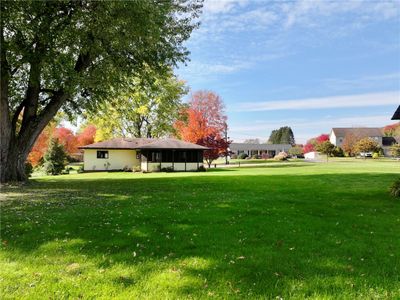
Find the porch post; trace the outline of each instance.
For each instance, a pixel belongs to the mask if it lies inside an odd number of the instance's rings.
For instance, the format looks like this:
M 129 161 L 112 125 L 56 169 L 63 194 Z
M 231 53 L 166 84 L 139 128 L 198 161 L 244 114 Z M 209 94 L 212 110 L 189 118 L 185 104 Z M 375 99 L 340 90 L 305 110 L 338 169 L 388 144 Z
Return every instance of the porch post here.
M 174 172 L 174 156 L 175 150 L 172 150 L 172 166 Z

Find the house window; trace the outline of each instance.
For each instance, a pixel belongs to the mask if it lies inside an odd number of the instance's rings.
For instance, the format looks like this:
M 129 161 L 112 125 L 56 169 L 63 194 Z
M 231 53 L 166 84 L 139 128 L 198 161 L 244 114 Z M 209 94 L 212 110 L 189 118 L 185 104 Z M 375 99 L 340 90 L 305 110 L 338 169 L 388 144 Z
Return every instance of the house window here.
M 109 158 L 109 154 L 108 151 L 97 151 L 97 158 L 100 159 L 107 159 Z

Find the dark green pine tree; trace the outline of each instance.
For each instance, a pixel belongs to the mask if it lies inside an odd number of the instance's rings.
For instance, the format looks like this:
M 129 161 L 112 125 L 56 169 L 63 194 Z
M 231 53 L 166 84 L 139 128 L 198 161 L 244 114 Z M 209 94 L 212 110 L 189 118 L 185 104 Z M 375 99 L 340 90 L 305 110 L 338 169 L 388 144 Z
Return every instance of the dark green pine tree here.
M 50 142 L 49 146 L 44 156 L 44 162 L 43 167 L 44 165 L 44 171 L 49 175 L 56 175 L 61 174 L 61 173 L 65 167 L 67 155 L 62 144 L 59 143 L 58 139 L 52 138 Z
M 287 126 L 285 126 L 273 131 L 272 131 L 269 139 L 268 142 L 272 144 L 289 144 L 293 145 L 295 144 L 295 140 L 293 132 L 291 128 Z

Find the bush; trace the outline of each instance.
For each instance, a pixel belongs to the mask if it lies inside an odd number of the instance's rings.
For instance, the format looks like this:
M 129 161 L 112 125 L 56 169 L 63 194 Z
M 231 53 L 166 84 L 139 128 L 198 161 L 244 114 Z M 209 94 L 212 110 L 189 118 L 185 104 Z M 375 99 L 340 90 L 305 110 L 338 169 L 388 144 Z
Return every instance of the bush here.
M 83 173 L 84 171 L 84 167 L 82 166 L 81 165 L 77 171 L 77 173 Z
M 199 166 L 198 171 L 199 172 L 206 172 L 206 168 L 202 165 L 203 166 Z
M 259 159 L 262 157 L 260 155 L 254 154 L 254 156 L 253 154 L 251 158 L 254 159 Z
M 295 146 L 293 147 L 288 150 L 288 154 L 289 154 L 293 157 L 303 157 L 304 154 L 303 149 L 303 148 L 299 146 Z
M 394 182 L 390 188 L 390 193 L 393 197 L 400 198 L 400 178 L 398 179 Z
M 124 172 L 132 172 L 132 169 L 130 168 L 127 167 L 129 166 L 125 166 L 123 169 Z
M 33 167 L 31 163 L 30 162 L 26 162 L 25 165 L 25 173 L 27 177 L 30 177 L 33 172 Z
M 173 172 L 174 170 L 174 169 L 171 165 L 170 167 L 167 167 L 161 168 L 162 173 L 163 172 Z
M 238 159 L 245 159 L 249 156 L 245 153 L 242 153 L 238 155 Z
M 335 147 L 332 153 L 332 156 L 337 157 L 344 157 L 345 155 L 345 154 L 342 148 L 337 146 L 338 147 Z
M 270 157 L 270 155 L 266 153 L 262 153 L 261 156 L 262 159 L 269 159 Z
M 288 154 L 285 152 L 281 152 L 279 153 L 276 155 L 275 155 L 274 159 L 277 160 L 282 161 L 287 160 Z
M 372 158 L 374 159 L 378 159 L 379 157 L 379 153 L 375 152 L 374 154 L 373 152 Z
M 239 157 L 235 154 L 231 154 L 230 157 L 232 159 L 236 159 Z
M 141 172 L 142 171 L 140 166 L 133 166 L 132 168 L 132 172 Z

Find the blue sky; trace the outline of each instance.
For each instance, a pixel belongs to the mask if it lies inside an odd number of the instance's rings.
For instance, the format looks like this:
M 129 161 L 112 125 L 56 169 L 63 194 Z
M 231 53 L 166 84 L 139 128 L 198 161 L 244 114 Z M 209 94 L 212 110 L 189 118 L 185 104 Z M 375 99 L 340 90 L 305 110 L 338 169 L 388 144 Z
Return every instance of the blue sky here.
M 230 129 L 229 134 L 234 141 L 242 141 L 248 138 L 259 138 L 263 141 L 267 140 L 272 129 L 287 125 L 292 127 L 297 142 L 303 143 L 308 139 L 321 133 L 328 133 L 332 127 L 381 126 L 393 123 L 390 118 L 400 101 L 400 1 L 330 1 L 324 0 L 286 1 L 206 0 L 200 26 L 186 44 L 191 52 L 191 61 L 177 69 L 177 73 L 193 91 L 203 89 L 215 91 L 224 101 Z

